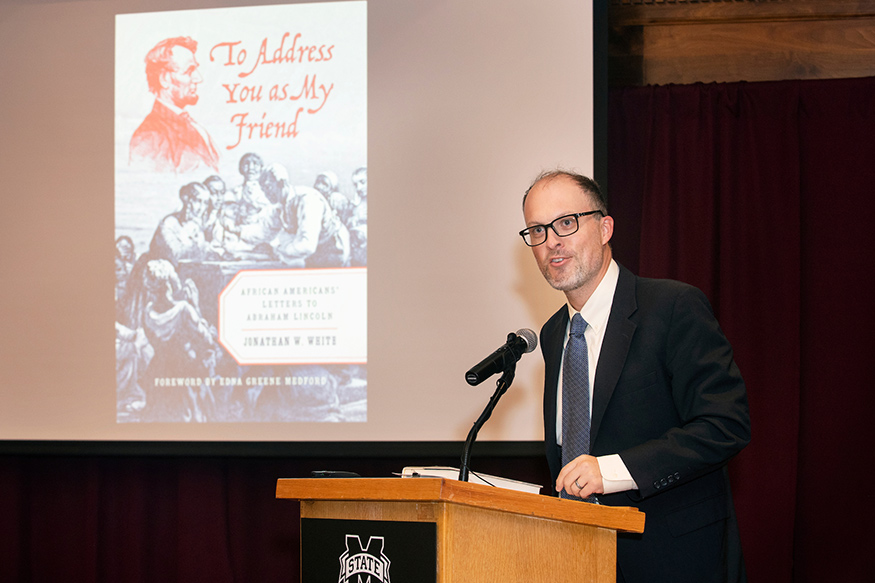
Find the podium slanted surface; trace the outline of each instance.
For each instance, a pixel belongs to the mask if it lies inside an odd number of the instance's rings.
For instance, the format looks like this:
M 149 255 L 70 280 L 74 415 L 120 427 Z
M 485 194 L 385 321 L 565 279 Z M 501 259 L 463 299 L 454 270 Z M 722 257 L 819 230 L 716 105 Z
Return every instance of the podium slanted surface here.
M 402 580 L 400 570 L 406 568 L 399 554 L 410 555 L 408 550 L 398 553 L 399 548 L 420 534 L 394 534 L 395 539 L 379 534 L 380 524 L 434 523 L 435 529 L 434 578 L 429 572 L 431 565 L 420 565 L 416 580 L 440 583 L 474 583 L 492 581 L 590 582 L 605 583 L 616 581 L 616 532 L 643 532 L 645 515 L 635 508 L 602 506 L 452 480 L 432 478 L 358 478 L 278 479 L 275 497 L 301 501 L 302 537 L 325 525 L 344 533 L 345 540 L 302 541 L 302 571 L 309 574 L 306 583 L 318 583 L 314 573 L 325 573 L 325 581 L 344 581 L 342 569 L 354 569 L 374 561 L 361 560 L 362 553 L 378 548 L 380 553 L 372 552 L 378 563 L 369 574 L 373 583 L 381 582 L 381 569 L 390 570 L 393 580 Z M 369 525 L 364 536 L 354 532 L 364 524 Z M 314 547 L 326 556 L 312 557 Z M 336 521 L 349 521 L 349 528 Z

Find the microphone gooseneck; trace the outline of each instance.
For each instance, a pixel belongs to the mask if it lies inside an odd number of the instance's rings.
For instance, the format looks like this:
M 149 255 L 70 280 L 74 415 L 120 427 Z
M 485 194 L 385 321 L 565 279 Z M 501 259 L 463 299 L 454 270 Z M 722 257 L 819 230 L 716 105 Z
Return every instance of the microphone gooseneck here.
M 494 374 L 501 372 L 502 376 L 498 379 L 496 389 L 486 407 L 469 432 L 462 455 L 459 476 L 459 481 L 468 481 L 469 469 L 469 462 L 472 446 L 480 429 L 490 417 L 501 396 L 505 393 L 512 382 L 515 374 L 516 363 L 523 354 L 533 351 L 537 346 L 537 337 L 531 329 L 522 329 L 509 334 L 506 343 L 466 373 L 466 381 L 472 385 L 476 385 Z

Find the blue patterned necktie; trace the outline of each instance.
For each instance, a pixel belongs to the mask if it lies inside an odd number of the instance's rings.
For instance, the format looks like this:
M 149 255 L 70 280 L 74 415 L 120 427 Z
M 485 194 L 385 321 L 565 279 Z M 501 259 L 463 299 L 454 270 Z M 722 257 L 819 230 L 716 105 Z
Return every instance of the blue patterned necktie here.
M 570 334 L 564 353 L 562 395 L 562 467 L 579 456 L 589 453 L 590 443 L 590 398 L 588 350 L 584 332 L 588 325 L 579 313 L 575 313 L 571 321 Z M 561 497 L 571 499 L 582 500 L 563 491 Z M 591 496 L 587 501 L 595 501 Z

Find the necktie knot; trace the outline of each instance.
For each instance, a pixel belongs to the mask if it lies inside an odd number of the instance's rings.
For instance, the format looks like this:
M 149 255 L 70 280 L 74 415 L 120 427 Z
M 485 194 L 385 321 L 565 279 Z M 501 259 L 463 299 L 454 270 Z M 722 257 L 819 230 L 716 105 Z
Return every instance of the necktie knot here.
M 570 334 L 573 336 L 578 336 L 583 335 L 587 327 L 587 323 L 578 312 L 574 314 L 571 321 Z

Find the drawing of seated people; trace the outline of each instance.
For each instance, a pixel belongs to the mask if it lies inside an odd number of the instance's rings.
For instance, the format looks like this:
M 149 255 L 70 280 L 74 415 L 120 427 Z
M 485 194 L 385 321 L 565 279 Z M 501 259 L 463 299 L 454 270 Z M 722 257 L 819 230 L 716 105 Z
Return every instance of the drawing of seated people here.
M 280 215 L 281 207 L 278 201 L 269 197 L 262 188 L 260 182 L 264 164 L 261 157 L 253 153 L 247 153 L 240 158 L 239 170 L 243 178 L 243 184 L 232 190 L 222 207 L 221 230 L 214 229 L 214 238 L 221 241 L 222 246 L 228 251 L 237 252 L 256 251 L 259 245 L 269 243 L 279 232 L 282 226 Z
M 323 196 L 314 188 L 302 186 L 291 186 L 286 168 L 279 164 L 274 164 L 266 169 L 262 177 L 262 187 L 272 198 L 282 201 L 282 230 L 272 243 L 273 251 L 286 265 L 309 267 L 349 267 L 349 232 Z

